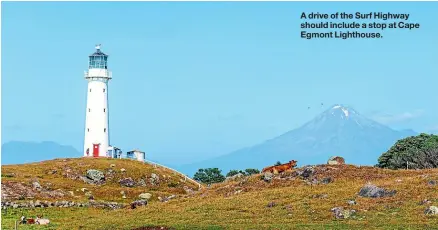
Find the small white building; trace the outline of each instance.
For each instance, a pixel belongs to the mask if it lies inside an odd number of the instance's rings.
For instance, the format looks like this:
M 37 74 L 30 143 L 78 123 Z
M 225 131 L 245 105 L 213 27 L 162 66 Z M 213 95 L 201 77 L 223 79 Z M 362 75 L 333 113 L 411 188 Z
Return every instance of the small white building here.
M 114 146 L 110 146 L 109 145 L 107 153 L 108 151 L 108 153 L 107 157 L 114 158 L 116 158 L 121 159 L 122 157 L 122 151 L 121 149 Z
M 145 152 L 143 152 L 139 150 L 135 149 L 136 150 L 128 151 L 127 154 L 127 158 L 132 159 L 133 159 L 143 162 L 145 161 Z

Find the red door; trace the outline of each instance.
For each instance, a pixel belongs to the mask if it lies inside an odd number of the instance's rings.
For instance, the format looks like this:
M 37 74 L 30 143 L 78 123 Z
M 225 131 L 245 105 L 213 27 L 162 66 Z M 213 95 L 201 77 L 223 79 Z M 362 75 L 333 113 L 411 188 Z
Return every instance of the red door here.
M 99 144 L 93 144 L 93 157 L 99 157 Z

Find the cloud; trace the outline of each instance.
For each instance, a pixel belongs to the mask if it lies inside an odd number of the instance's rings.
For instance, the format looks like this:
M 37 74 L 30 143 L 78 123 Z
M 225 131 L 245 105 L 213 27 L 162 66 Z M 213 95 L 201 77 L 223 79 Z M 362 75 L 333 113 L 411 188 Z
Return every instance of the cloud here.
M 405 122 L 422 116 L 424 114 L 424 110 L 414 110 L 416 111 L 409 112 L 405 112 L 397 114 L 390 114 L 384 113 L 376 114 L 372 116 L 372 119 L 380 123 L 385 124 L 389 124 Z

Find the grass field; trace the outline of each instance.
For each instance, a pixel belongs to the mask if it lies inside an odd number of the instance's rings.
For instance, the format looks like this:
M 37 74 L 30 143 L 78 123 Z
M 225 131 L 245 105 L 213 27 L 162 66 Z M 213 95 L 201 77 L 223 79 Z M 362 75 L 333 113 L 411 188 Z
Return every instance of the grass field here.
M 158 187 L 132 188 L 131 195 L 147 190 L 154 194 L 152 201 L 147 206 L 134 209 L 106 210 L 94 208 L 61 208 L 9 209 L 7 214 L 2 210 L 2 229 L 13 229 L 14 223 L 21 215 L 32 216 L 40 214 L 51 220 L 50 226 L 40 226 L 20 225 L 19 229 L 132 229 L 144 226 L 164 226 L 176 229 L 438 229 L 438 216 L 425 215 L 424 210 L 431 205 L 438 206 L 438 185 L 428 185 L 429 180 L 438 180 L 438 170 L 386 170 L 370 167 L 358 167 L 350 165 L 334 166 L 321 165 L 316 167 L 315 178 L 331 177 L 334 182 L 326 184 L 310 184 L 297 177 L 274 178 L 270 183 L 261 180 L 259 174 L 238 181 L 216 184 L 191 195 L 182 195 L 165 203 L 156 200 L 158 194 L 183 193 L 176 188 L 169 188 L 166 183 Z M 58 175 L 46 176 L 46 172 L 54 163 L 63 161 L 50 161 L 36 164 L 32 167 L 27 165 L 3 166 L 2 174 L 16 172 L 15 177 L 3 177 L 2 182 L 14 180 L 30 180 L 23 175 L 39 176 L 51 183 L 56 184 L 65 189 L 73 189 L 67 186 L 81 187 L 85 186 L 84 182 L 71 180 Z M 370 182 L 380 187 L 398 191 L 394 196 L 382 198 L 365 198 L 357 195 L 362 186 Z M 112 182 L 101 187 L 101 192 L 97 193 L 99 199 L 120 200 L 111 189 L 125 189 Z M 334 206 L 357 210 L 355 214 L 347 219 L 336 219 L 331 211 Z M 102 170 L 111 162 L 118 165 L 123 163 L 107 159 L 76 159 L 69 161 L 75 164 L 91 165 L 95 163 L 88 160 L 98 160 Z M 126 172 L 135 171 L 136 176 L 149 175 L 154 169 L 143 165 L 137 171 L 130 167 L 131 162 L 126 161 Z M 356 205 L 348 205 L 347 200 L 356 200 Z M 88 185 L 92 191 L 97 190 L 92 185 Z M 429 203 L 419 203 L 427 198 Z M 127 200 L 136 199 L 134 195 Z M 32 170 L 38 166 L 39 170 Z

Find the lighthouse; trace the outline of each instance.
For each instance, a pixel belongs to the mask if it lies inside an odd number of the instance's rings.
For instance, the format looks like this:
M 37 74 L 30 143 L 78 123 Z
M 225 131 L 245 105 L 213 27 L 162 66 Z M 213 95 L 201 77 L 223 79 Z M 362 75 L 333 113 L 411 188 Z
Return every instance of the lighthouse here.
M 108 68 L 107 63 L 108 55 L 102 52 L 100 44 L 95 46 L 96 51 L 89 56 L 89 60 L 88 71 L 84 71 L 85 78 L 88 82 L 85 126 L 84 149 L 84 157 L 109 157 L 108 153 L 107 153 L 109 145 L 109 120 L 108 97 L 108 83 L 112 75 Z

